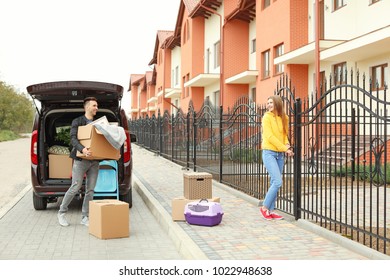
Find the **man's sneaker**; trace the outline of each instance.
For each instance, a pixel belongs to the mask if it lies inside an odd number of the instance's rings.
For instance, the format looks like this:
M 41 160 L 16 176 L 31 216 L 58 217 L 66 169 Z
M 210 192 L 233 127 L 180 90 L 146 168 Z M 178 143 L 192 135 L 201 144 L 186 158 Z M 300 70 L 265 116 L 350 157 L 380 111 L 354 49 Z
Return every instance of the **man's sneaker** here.
M 58 216 L 58 221 L 60 225 L 65 227 L 68 226 L 69 226 L 69 224 L 66 219 L 65 214 L 66 213 L 58 213 L 57 218 Z
M 82 217 L 81 224 L 87 226 L 89 226 L 89 218 L 87 216 L 83 216 L 85 217 Z
M 266 209 L 264 210 L 261 206 L 260 208 L 260 212 L 263 218 L 267 220 L 272 220 L 272 218 L 268 209 Z
M 278 214 L 274 212 L 270 212 L 270 217 L 271 215 L 272 219 L 277 220 L 282 220 L 283 218 L 283 216 L 279 215 Z

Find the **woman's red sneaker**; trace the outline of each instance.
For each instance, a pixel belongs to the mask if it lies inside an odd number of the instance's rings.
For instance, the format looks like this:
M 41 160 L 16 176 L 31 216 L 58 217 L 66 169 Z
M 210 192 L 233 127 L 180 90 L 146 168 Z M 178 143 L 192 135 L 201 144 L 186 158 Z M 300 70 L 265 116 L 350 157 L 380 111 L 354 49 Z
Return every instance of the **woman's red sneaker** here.
M 268 209 L 266 209 L 264 210 L 261 206 L 260 211 L 260 212 L 263 218 L 267 220 L 272 220 L 272 218 Z

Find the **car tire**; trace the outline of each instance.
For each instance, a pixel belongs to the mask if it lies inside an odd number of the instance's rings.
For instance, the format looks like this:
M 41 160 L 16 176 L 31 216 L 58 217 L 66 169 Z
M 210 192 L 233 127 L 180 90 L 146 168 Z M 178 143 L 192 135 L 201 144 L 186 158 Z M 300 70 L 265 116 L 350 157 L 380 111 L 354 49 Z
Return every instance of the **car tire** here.
M 120 195 L 119 198 L 121 201 L 126 202 L 129 204 L 129 208 L 133 207 L 132 206 L 132 189 L 130 189 L 128 193 L 124 195 Z
M 40 197 L 33 192 L 33 203 L 35 210 L 46 210 L 47 208 L 47 199 L 42 197 Z

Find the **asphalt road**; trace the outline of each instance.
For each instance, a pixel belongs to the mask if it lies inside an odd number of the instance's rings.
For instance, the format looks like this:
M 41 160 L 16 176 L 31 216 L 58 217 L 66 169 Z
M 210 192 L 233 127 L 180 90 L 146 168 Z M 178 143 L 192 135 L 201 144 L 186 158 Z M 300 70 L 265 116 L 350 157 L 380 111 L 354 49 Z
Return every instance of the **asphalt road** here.
M 25 138 L 21 138 L 17 140 L 11 141 L 0 142 L 0 191 L 1 189 L 0 198 L 0 209 L 2 208 L 13 199 L 24 189 L 31 184 L 30 173 L 30 136 Z

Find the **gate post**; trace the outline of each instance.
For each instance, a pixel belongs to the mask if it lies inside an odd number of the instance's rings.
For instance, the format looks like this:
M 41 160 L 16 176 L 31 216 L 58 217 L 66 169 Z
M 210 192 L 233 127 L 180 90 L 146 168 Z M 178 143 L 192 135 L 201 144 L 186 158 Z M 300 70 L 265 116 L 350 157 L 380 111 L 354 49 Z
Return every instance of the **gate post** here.
M 301 113 L 302 109 L 301 99 L 298 97 L 294 104 L 294 118 L 295 122 L 294 127 L 294 142 L 295 144 L 294 163 L 294 211 L 293 209 L 295 220 L 301 219 L 301 190 L 302 162 L 301 158 L 302 154 L 301 149 L 302 151 L 302 141 L 301 137 L 302 137 L 301 131 L 302 115 Z
M 175 129 L 174 124 L 175 126 L 174 117 L 174 113 L 172 113 L 171 126 L 171 161 L 174 161 L 174 147 L 175 147 L 174 142 L 175 136 L 174 138 L 175 134 Z
M 189 170 L 189 165 L 190 149 L 190 112 L 188 112 L 187 115 L 187 142 L 186 140 L 187 144 L 186 146 L 187 150 L 187 159 L 186 157 L 187 165 L 187 170 Z
M 158 111 L 158 120 L 157 120 L 159 135 L 159 156 L 161 156 L 162 146 L 162 120 L 160 111 Z
M 223 127 L 222 122 L 223 118 L 222 113 L 223 115 L 223 108 L 221 104 L 220 109 L 220 119 L 219 124 L 220 142 L 219 159 L 220 163 L 219 170 L 219 182 L 222 182 L 223 166 L 223 133 L 222 129 Z
M 355 164 L 356 150 L 356 112 L 355 108 L 352 108 L 352 114 L 351 118 L 352 118 L 351 122 L 352 128 L 351 127 L 352 141 L 352 151 L 351 159 L 350 159 L 352 163 L 351 165 L 352 171 L 352 181 L 355 181 L 356 163 Z
M 196 113 L 194 110 L 193 117 L 193 149 L 193 156 L 194 172 L 196 172 L 196 157 L 197 157 L 196 153 L 196 149 L 197 143 L 196 144 L 197 132 L 197 128 L 196 117 Z

